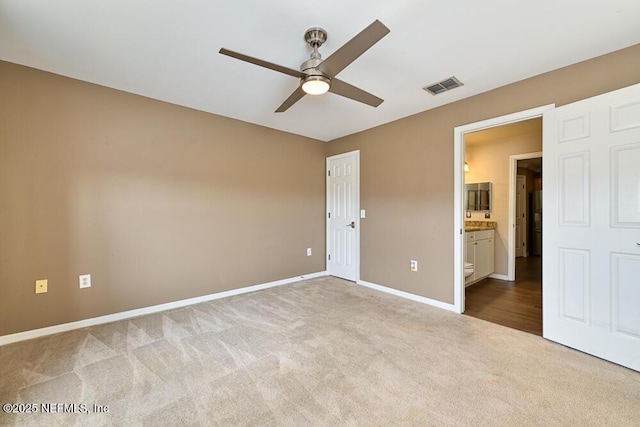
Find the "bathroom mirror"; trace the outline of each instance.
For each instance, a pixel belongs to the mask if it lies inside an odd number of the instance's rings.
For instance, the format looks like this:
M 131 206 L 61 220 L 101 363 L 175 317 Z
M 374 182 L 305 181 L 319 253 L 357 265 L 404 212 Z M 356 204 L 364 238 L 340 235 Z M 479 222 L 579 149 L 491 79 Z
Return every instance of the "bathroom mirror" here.
M 473 183 L 465 184 L 465 205 L 467 211 L 491 211 L 491 190 L 492 184 L 489 182 L 484 182 L 482 183 Z

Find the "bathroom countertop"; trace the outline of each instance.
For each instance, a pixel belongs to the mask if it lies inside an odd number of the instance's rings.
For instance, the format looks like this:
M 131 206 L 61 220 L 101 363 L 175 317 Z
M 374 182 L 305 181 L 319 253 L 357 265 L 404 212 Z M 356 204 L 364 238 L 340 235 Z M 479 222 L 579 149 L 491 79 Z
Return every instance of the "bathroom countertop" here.
M 497 228 L 497 223 L 494 221 L 465 221 L 465 232 L 479 231 L 488 230 L 492 230 Z
M 494 227 L 490 227 L 474 226 L 466 226 L 465 228 L 465 232 L 481 231 L 486 230 L 491 230 L 495 229 Z

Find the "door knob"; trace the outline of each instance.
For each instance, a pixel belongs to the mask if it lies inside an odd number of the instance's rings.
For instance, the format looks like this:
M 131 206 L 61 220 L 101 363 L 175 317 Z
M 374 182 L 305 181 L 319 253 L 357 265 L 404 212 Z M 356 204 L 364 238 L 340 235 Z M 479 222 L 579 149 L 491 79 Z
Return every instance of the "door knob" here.
M 355 221 L 352 221 L 351 223 L 346 226 L 348 227 L 355 228 Z

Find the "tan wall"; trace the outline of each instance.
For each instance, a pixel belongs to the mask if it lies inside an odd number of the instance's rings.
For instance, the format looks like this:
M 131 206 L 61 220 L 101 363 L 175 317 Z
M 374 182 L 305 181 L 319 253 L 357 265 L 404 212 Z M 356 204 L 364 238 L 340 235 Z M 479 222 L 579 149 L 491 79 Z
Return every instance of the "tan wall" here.
M 508 249 L 509 215 L 509 184 L 510 156 L 516 154 L 532 153 L 542 151 L 542 133 L 534 133 L 473 145 L 467 145 L 464 156 L 472 167 L 465 175 L 465 183 L 480 182 L 492 182 L 492 199 L 491 220 L 497 223 L 494 258 L 495 262 L 495 274 L 508 275 Z M 472 219 L 484 220 L 484 212 L 472 212 Z
M 453 127 L 553 103 L 562 105 L 640 82 L 640 44 L 629 48 L 519 82 L 435 109 L 330 142 L 329 155 L 361 149 L 361 206 L 368 214 L 361 222 L 361 279 L 367 281 L 453 304 L 453 274 L 454 268 L 453 239 Z M 409 272 L 410 259 L 419 260 L 419 272 Z
M 368 212 L 361 229 L 361 279 L 449 303 L 453 302 L 453 127 L 554 102 L 560 105 L 640 82 L 640 44 L 630 48 L 514 84 L 325 144 L 317 141 L 120 92 L 0 61 L 0 335 L 128 310 L 324 270 L 324 156 L 361 149 L 361 205 Z M 34 279 L 49 278 L 49 293 L 34 295 Z M 93 288 L 78 290 L 78 274 L 92 273 Z M 409 259 L 420 261 L 419 272 L 409 272 Z M 305 257 L 306 246 L 315 249 L 313 257 Z
M 152 100 L 0 61 L 0 335 L 38 328 L 252 285 L 324 270 L 324 191 L 325 143 Z M 34 280 L 48 278 L 49 293 L 34 295 Z M 79 290 L 78 274 L 91 273 L 93 288 Z M 306 247 L 313 247 L 313 257 L 306 257 Z

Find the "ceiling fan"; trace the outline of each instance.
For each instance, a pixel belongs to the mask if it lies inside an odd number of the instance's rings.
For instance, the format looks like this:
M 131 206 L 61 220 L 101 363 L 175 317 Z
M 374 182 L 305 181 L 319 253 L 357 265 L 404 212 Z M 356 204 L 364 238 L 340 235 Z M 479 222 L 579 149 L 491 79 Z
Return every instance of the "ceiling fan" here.
M 305 33 L 305 40 L 313 49 L 309 60 L 302 63 L 300 71 L 275 64 L 222 48 L 219 53 L 247 62 L 283 73 L 300 79 L 300 85 L 275 112 L 284 112 L 302 98 L 305 94 L 318 95 L 329 91 L 338 95 L 375 107 L 381 104 L 383 100 L 365 91 L 336 78 L 335 76 L 391 31 L 378 20 L 376 20 L 326 59 L 322 59 L 318 49 L 327 39 L 327 34 L 325 30 L 316 27 L 308 29 Z

